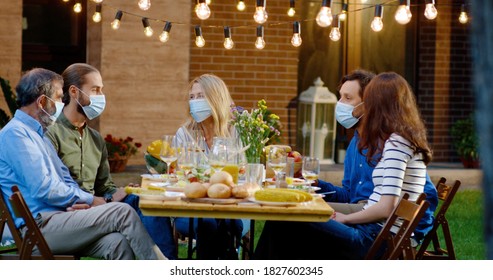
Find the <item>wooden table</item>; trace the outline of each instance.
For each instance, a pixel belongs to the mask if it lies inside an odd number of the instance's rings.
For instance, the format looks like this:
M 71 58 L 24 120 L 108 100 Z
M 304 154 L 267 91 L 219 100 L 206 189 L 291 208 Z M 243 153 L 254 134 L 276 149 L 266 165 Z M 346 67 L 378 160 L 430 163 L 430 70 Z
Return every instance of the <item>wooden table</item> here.
M 303 203 L 293 206 L 272 206 L 262 205 L 246 201 L 235 204 L 219 204 L 190 202 L 182 200 L 170 201 L 161 201 L 141 199 L 139 205 L 141 210 L 144 215 L 154 216 L 204 218 L 235 219 L 267 220 L 284 221 L 327 222 L 335 211 L 321 198 L 315 198 L 311 203 Z M 250 252 L 253 253 L 254 243 L 254 221 L 252 221 L 250 231 L 251 237 L 250 248 Z M 143 179 L 142 186 L 147 186 L 149 183 L 147 179 Z M 191 251 L 191 244 L 192 238 L 189 238 L 189 258 Z M 193 223 L 190 223 L 191 232 L 193 233 Z

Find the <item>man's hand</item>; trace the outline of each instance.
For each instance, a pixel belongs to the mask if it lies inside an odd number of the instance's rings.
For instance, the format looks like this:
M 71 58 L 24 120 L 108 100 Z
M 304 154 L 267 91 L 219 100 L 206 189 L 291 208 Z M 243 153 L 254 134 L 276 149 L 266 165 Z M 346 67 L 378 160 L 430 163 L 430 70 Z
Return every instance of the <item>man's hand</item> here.
M 66 211 L 72 211 L 83 210 L 91 208 L 91 206 L 87 204 L 75 204 L 70 207 L 67 207 Z
M 124 189 L 125 188 L 118 188 L 116 192 L 113 195 L 113 201 L 120 202 L 127 196 L 127 194 Z
M 106 202 L 103 197 L 100 197 L 94 196 L 94 199 L 92 204 L 91 205 L 92 207 L 100 205 L 106 204 Z

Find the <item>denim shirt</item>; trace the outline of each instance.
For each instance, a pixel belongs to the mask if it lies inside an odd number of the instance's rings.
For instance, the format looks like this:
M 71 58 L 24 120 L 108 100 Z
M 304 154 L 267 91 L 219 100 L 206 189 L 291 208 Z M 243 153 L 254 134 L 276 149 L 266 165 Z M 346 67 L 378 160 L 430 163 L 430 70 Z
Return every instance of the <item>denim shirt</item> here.
M 60 160 L 50 142 L 43 139 L 44 132 L 39 122 L 22 111 L 17 109 L 13 119 L 0 131 L 0 173 L 0 187 L 5 199 L 12 194 L 11 187 L 16 184 L 23 195 L 30 210 L 35 218 L 40 212 L 57 211 L 65 211 L 67 207 L 77 203 L 93 204 L 93 196 L 79 188 L 77 184 L 71 177 L 66 166 Z M 15 221 L 17 228 L 25 223 L 18 217 Z
M 331 183 L 319 180 L 318 185 L 321 189 L 319 192 L 326 192 L 335 191 L 335 193 L 327 195 L 324 199 L 330 202 L 337 202 L 354 204 L 368 199 L 373 192 L 374 187 L 372 179 L 372 175 L 374 168 L 367 163 L 366 156 L 360 153 L 357 146 L 360 139 L 356 131 L 354 136 L 351 140 L 346 152 L 346 156 L 344 162 L 344 176 L 342 182 L 342 187 L 335 186 Z M 414 237 L 416 241 L 420 242 L 425 235 L 430 231 L 433 226 L 434 218 L 434 213 L 438 204 L 438 195 L 435 187 L 427 172 L 426 177 L 426 182 L 424 188 L 424 192 L 426 195 L 426 199 L 430 204 L 423 217 L 420 221 L 414 233 Z M 362 153 L 366 153 L 365 149 Z

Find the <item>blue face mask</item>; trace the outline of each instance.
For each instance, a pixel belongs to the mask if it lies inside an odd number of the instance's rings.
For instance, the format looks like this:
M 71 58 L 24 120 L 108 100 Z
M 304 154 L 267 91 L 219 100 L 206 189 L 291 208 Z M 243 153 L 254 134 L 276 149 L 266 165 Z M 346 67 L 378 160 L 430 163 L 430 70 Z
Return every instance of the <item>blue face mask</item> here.
M 55 122 L 58 117 L 61 113 L 64 107 L 64 103 L 62 102 L 55 101 L 47 96 L 46 95 L 42 95 L 44 96 L 50 100 L 55 103 L 55 107 L 56 109 L 55 113 L 52 115 L 48 114 L 42 107 L 41 109 L 44 113 L 48 115 L 51 121 Z
M 77 89 L 81 92 L 90 98 L 90 104 L 86 106 L 82 106 L 76 98 L 77 103 L 81 106 L 86 116 L 89 120 L 92 120 L 99 116 L 104 111 L 106 103 L 104 94 L 98 95 L 89 95 L 82 91 L 83 90 Z
M 354 106 L 338 101 L 336 105 L 335 111 L 336 119 L 339 123 L 347 129 L 348 129 L 354 126 L 359 120 L 362 116 L 358 117 L 360 118 L 355 118 L 353 115 L 354 108 L 355 108 L 359 106 L 364 103 L 363 102 L 359 104 L 356 106 Z
M 212 115 L 212 111 L 206 99 L 195 99 L 189 101 L 190 111 L 190 113 L 195 121 L 199 123 L 204 121 L 206 119 Z

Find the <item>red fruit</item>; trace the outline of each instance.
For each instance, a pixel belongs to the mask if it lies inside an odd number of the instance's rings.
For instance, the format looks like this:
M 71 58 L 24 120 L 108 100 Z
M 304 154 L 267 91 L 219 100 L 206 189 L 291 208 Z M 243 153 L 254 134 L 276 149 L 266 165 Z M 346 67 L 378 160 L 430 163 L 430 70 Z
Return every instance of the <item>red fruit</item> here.
M 294 158 L 294 162 L 301 162 L 302 160 L 302 155 L 297 151 L 292 151 L 288 153 L 288 157 L 290 157 Z

